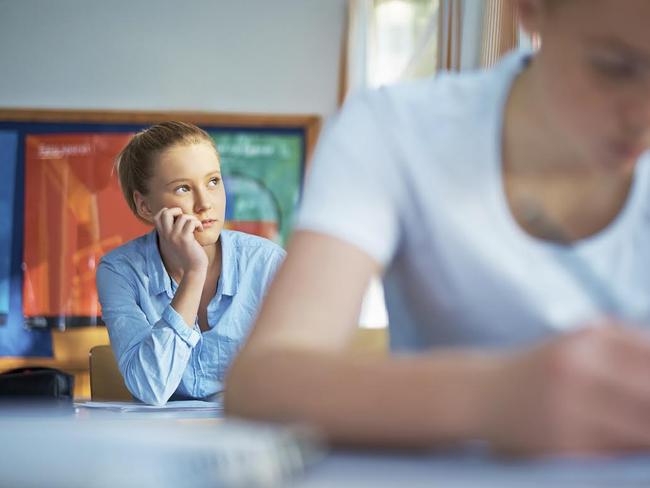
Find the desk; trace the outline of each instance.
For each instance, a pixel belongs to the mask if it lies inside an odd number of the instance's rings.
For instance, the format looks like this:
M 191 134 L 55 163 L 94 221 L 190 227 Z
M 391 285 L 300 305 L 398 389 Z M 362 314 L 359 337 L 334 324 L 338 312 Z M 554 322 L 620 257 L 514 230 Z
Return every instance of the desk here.
M 319 453 L 294 429 L 272 425 L 219 419 L 214 413 L 212 418 L 195 418 L 192 412 L 119 412 L 107 410 L 84 410 L 76 413 L 63 405 L 56 409 L 39 406 L 30 408 L 23 406 L 0 410 L 0 487 L 25 487 L 72 488 L 77 487 L 128 488 L 227 487 L 283 486 L 290 475 L 303 472 L 303 454 Z M 162 419 L 161 413 L 174 414 Z
M 373 452 L 334 450 L 317 463 L 307 469 L 306 473 L 287 486 L 291 488 L 323 488 L 340 487 L 363 488 L 413 488 L 437 486 L 448 488 L 631 488 L 650 488 L 650 454 L 633 456 L 525 461 L 508 461 L 490 456 L 484 447 L 478 445 L 467 449 L 444 453 Z M 170 417 L 191 419 L 201 417 L 201 411 L 194 418 L 192 412 L 178 412 Z M 164 418 L 162 413 L 154 413 L 154 418 Z M 90 412 L 97 415 L 103 412 Z
M 224 464 L 209 459 L 206 453 L 218 453 L 217 460 L 231 459 L 238 472 L 285 480 L 279 486 L 290 488 L 330 488 L 334 487 L 377 488 L 443 487 L 450 488 L 650 488 L 650 454 L 622 457 L 509 462 L 490 457 L 481 446 L 445 453 L 370 452 L 336 450 L 316 456 L 319 460 L 308 467 L 305 473 L 286 482 L 285 474 L 278 470 L 284 466 L 281 455 L 292 445 L 263 426 L 256 427 L 243 437 L 228 429 L 229 422 L 214 416 L 207 418 L 200 412 L 122 412 L 82 409 L 73 414 L 69 411 L 57 416 L 37 416 L 33 422 L 22 418 L 19 423 L 0 417 L 0 486 L 47 486 L 51 487 L 98 486 L 157 487 L 232 486 L 228 484 L 216 485 L 217 475 L 223 472 Z M 110 477 L 114 484 L 106 480 L 92 484 L 87 480 L 103 476 Z M 242 471 L 242 459 L 248 466 Z M 243 486 L 259 486 L 250 482 Z M 24 483 L 26 475 L 31 483 Z
M 598 459 L 506 462 L 493 459 L 481 452 L 452 453 L 443 455 L 391 453 L 368 453 L 348 451 L 333 451 L 322 462 L 309 469 L 304 477 L 292 484 L 290 488 L 320 488 L 343 487 L 366 488 L 429 488 L 433 487 L 456 488 L 650 488 L 650 454 L 608 459 Z

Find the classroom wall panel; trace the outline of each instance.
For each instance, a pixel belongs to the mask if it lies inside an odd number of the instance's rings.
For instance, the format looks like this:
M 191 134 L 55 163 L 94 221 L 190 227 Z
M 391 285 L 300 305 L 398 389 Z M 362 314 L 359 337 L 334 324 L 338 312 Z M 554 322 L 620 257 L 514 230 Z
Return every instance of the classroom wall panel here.
M 0 107 L 155 110 L 196 110 L 218 112 L 289 113 L 315 113 L 326 117 L 337 108 L 338 75 L 346 5 L 345 0 L 113 0 L 106 1 L 58 0 L 0 0 Z

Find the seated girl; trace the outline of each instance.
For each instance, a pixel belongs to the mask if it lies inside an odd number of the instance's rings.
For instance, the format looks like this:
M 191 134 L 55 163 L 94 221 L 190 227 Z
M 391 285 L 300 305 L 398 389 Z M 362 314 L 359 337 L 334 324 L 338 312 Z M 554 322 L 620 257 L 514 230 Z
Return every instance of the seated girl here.
M 171 399 L 210 399 L 222 391 L 224 375 L 247 335 L 263 296 L 285 253 L 279 246 L 265 239 L 239 232 L 223 230 L 226 200 L 218 152 L 210 136 L 198 127 L 182 122 L 165 122 L 136 134 L 119 155 L 116 168 L 126 201 L 136 216 L 154 227 L 150 233 L 120 246 L 103 257 L 97 270 L 97 286 L 104 320 L 108 328 L 111 344 L 127 387 L 135 397 L 146 403 L 160 405 Z

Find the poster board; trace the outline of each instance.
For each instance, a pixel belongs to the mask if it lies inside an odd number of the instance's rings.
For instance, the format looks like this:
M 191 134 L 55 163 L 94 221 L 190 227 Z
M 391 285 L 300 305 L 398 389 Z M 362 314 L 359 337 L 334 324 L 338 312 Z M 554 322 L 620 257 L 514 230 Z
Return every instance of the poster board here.
M 28 356 L 47 357 L 52 355 L 51 331 L 103 324 L 94 282 L 96 265 L 104 253 L 150 230 L 129 212 L 111 169 L 116 155 L 134 133 L 157 122 L 176 120 L 191 122 L 205 129 L 214 139 L 220 152 L 227 197 L 226 227 L 268 237 L 284 246 L 290 233 L 294 211 L 300 197 L 306 168 L 320 128 L 318 116 L 216 114 L 195 112 L 145 112 L 18 110 L 0 110 L 0 163 L 3 177 L 0 182 L 0 209 L 9 221 L 4 234 L 0 231 L 0 325 L 0 356 Z

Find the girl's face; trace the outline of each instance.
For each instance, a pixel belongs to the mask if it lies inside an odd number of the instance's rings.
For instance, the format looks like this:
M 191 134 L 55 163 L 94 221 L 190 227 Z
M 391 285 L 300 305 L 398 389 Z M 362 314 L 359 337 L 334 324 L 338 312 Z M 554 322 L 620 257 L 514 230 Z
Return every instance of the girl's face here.
M 212 145 L 206 142 L 189 145 L 176 145 L 162 152 L 156 160 L 154 172 L 148 184 L 149 192 L 143 197 L 151 214 L 154 215 L 163 208 L 179 207 L 186 214 L 191 215 L 202 221 L 204 230 L 195 232 L 196 239 L 203 246 L 213 245 L 217 241 L 224 224 L 226 200 L 225 192 L 221 176 L 219 159 Z
M 554 7 L 548 7 L 543 0 L 520 1 L 525 27 L 540 34 L 542 39 L 542 47 L 534 62 L 532 81 L 533 93 L 543 122 L 554 131 L 565 146 L 579 161 L 604 167 L 621 166 L 632 166 L 641 154 L 650 147 L 650 0 L 566 0 L 556 2 Z

